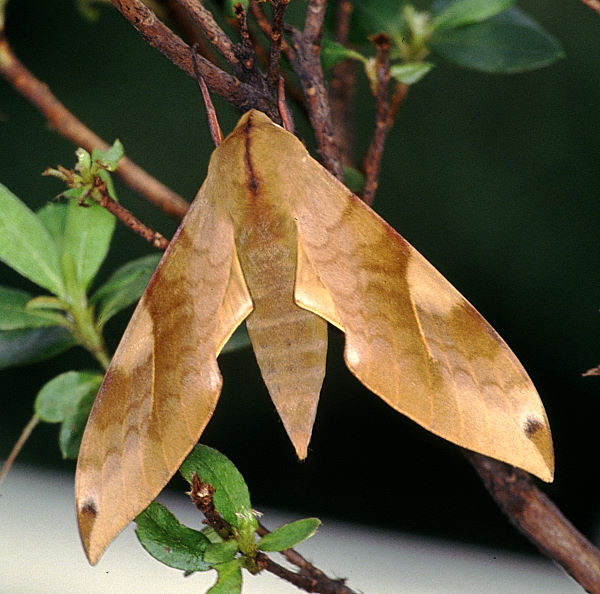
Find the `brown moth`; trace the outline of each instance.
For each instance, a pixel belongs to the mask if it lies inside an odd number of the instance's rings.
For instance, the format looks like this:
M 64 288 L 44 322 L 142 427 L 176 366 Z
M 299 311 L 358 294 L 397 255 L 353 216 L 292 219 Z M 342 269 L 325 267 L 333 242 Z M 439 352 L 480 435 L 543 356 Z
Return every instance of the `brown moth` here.
M 428 430 L 456 444 L 522 468 L 549 482 L 553 476 L 553 449 L 548 422 L 539 396 L 519 361 L 495 331 L 437 270 L 370 208 L 313 160 L 299 140 L 258 111 L 249 111 L 213 153 L 205 181 L 158 266 L 129 323 L 93 406 L 81 445 L 76 474 L 76 504 L 81 538 L 90 563 L 95 563 L 112 539 L 156 497 L 197 441 L 214 411 L 223 384 L 216 357 L 235 329 L 247 318 L 247 328 L 264 381 L 300 459 L 306 456 L 325 370 L 328 321 L 346 333 L 345 360 L 350 371 L 375 394 Z

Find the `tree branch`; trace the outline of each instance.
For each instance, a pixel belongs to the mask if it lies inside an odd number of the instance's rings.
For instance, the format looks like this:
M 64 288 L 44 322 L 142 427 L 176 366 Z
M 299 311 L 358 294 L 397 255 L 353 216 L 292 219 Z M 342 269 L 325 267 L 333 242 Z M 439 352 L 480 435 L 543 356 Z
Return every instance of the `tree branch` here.
M 390 109 L 387 95 L 390 77 L 389 59 L 390 45 L 390 38 L 384 34 L 378 34 L 373 40 L 376 45 L 377 51 L 375 67 L 376 75 L 376 86 L 374 93 L 376 100 L 376 123 L 374 136 L 368 150 L 365 160 L 365 184 L 362 197 L 367 204 L 371 205 L 377 188 L 379 171 L 383 154 L 384 146 L 390 124 Z
M 95 148 L 106 150 L 111 146 L 104 141 L 78 119 L 55 97 L 47 86 L 36 78 L 15 56 L 5 36 L 0 31 L 0 72 L 8 82 L 45 116 L 50 126 L 63 136 L 90 152 Z M 127 157 L 122 157 L 117 173 L 128 186 L 168 214 L 176 218 L 182 218 L 189 205 L 184 199 L 146 172 Z
M 353 148 L 354 144 L 353 126 L 352 124 L 353 100 L 355 88 L 356 62 L 352 60 L 344 60 L 332 67 L 329 85 L 329 97 L 332 108 L 331 112 L 333 129 L 341 159 L 344 165 L 353 166 L 354 162 Z M 336 10 L 336 27 L 335 40 L 342 45 L 347 45 L 353 6 L 351 0 L 338 0 Z
M 292 549 L 282 552 L 287 559 L 300 568 L 299 574 L 278 564 L 262 552 L 258 552 L 255 559 L 258 570 L 264 569 L 291 583 L 297 587 L 308 592 L 315 592 L 323 594 L 357 594 L 340 580 L 330 578 L 324 573 L 304 559 L 301 555 Z M 192 476 L 191 490 L 187 493 L 196 507 L 205 515 L 205 523 L 211 526 L 225 539 L 229 538 L 235 531 L 216 509 L 213 502 L 214 487 L 202 481 L 195 472 Z M 259 524 L 258 534 L 262 536 L 270 533 L 265 527 Z
M 272 88 L 276 88 L 279 85 L 280 71 L 279 63 L 280 59 L 284 19 L 285 11 L 290 0 L 276 0 L 273 5 L 273 21 L 270 32 L 270 44 L 269 61 L 267 77 L 267 81 Z
M 234 50 L 234 44 L 223 30 L 219 26 L 215 20 L 211 12 L 207 9 L 199 2 L 195 0 L 175 0 L 187 13 L 216 50 L 221 54 L 230 65 L 234 66 L 238 66 L 238 60 Z
M 111 198 L 105 188 L 99 188 L 102 192 L 102 197 L 96 202 L 101 206 L 107 210 L 127 227 L 158 249 L 164 251 L 168 247 L 169 241 L 163 235 L 158 232 L 153 230 L 143 223 L 128 210 Z
M 292 67 L 300 79 L 310 120 L 316 139 L 324 166 L 339 179 L 343 181 L 343 167 L 338 147 L 335 140 L 326 86 L 320 61 L 321 39 L 323 22 L 325 14 L 326 0 L 310 0 L 303 34 L 290 26 L 285 29 L 291 36 L 294 52 L 288 54 Z
M 465 455 L 478 473 L 489 493 L 516 528 L 544 553 L 565 569 L 587 592 L 600 593 L 600 553 L 563 515 L 553 502 L 531 482 L 530 476 L 525 472 L 479 454 L 464 450 Z
M 113 4 L 152 47 L 158 50 L 173 63 L 190 76 L 195 77 L 192 55 L 192 48 L 160 21 L 152 11 L 140 0 L 110 0 Z M 203 57 L 199 56 L 198 67 L 208 87 L 240 110 L 245 111 L 254 108 L 264 112 L 277 122 L 279 120 L 276 97 L 271 96 L 263 86 L 259 88 L 241 81 L 237 78 L 225 72 Z

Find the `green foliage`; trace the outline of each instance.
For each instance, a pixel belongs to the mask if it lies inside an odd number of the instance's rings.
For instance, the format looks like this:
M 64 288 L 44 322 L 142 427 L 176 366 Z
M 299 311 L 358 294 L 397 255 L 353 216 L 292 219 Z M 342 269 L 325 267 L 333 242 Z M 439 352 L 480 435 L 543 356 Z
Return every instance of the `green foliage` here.
M 0 211 L 2 215 L 0 219 L 0 260 L 36 284 L 48 290 L 59 297 L 65 297 L 64 285 L 60 267 L 60 257 L 58 248 L 47 229 L 39 218 L 7 188 L 0 184 Z
M 551 64 L 565 55 L 559 43 L 532 20 L 517 9 L 510 9 L 483 22 L 454 28 L 435 29 L 431 39 L 431 47 L 432 51 L 457 65 L 485 72 L 505 74 L 528 71 Z
M 216 584 L 208 590 L 207 594 L 234 594 L 241 592 L 242 584 L 241 561 L 242 560 L 237 559 L 224 563 L 219 564 L 214 567 L 218 573 L 218 578 Z
M 259 550 L 267 551 L 282 551 L 293 547 L 314 535 L 321 522 L 318 518 L 305 518 L 284 525 L 264 536 L 258 543 Z
M 104 347 L 101 331 L 104 324 L 112 315 L 140 297 L 157 258 L 145 260 L 142 274 L 138 263 L 131 263 L 130 268 L 137 271 L 136 282 L 114 280 L 103 287 L 94 303 L 89 302 L 87 292 L 107 254 L 115 225 L 114 217 L 97 204 L 86 201 L 100 185 L 114 196 L 114 191 L 108 170 L 114 170 L 124 151 L 119 142 L 107 151 L 77 151 L 77 163 L 73 172 L 61 167 L 54 171 L 71 186 L 70 190 L 82 191 L 77 201 L 73 200 L 66 204 L 49 203 L 35 214 L 9 190 L 0 184 L 0 260 L 51 294 L 35 295 L 26 291 L 0 286 L 0 368 L 28 364 L 52 357 L 76 345 L 84 347 L 95 357 L 104 371 L 110 359 Z M 95 372 L 71 371 L 50 380 L 39 392 L 34 405 L 36 418 L 49 423 L 60 423 L 59 446 L 64 458 L 76 457 L 87 417 L 103 375 Z M 97 301 L 100 317 L 94 310 Z
M 204 445 L 198 445 L 191 452 L 181 466 L 180 471 L 186 480 L 191 484 L 195 473 L 203 483 L 210 484 L 215 488 L 213 499 L 215 507 L 227 522 L 239 532 L 243 541 L 242 547 L 258 527 L 257 521 L 252 511 L 248 488 L 242 476 L 230 460 L 216 450 Z
M 0 331 L 13 330 L 44 327 L 63 324 L 63 317 L 59 314 L 50 310 L 39 310 L 32 307 L 27 307 L 32 299 L 32 295 L 24 291 L 0 286 Z
M 218 451 L 203 445 L 197 445 L 186 459 L 179 470 L 195 489 L 194 477 L 198 478 L 203 485 L 213 486 L 212 502 L 215 511 L 226 521 L 230 528 L 227 534 L 208 527 L 201 533 L 181 525 L 175 517 L 161 505 L 153 503 L 136 519 L 137 527 L 136 533 L 144 548 L 154 557 L 165 564 L 182 570 L 187 573 L 215 569 L 218 574 L 217 582 L 208 592 L 241 592 L 242 576 L 241 569 L 245 568 L 254 573 L 259 571 L 256 560 L 259 551 L 281 551 L 296 545 L 312 536 L 321 522 L 315 518 L 306 518 L 285 525 L 256 541 L 255 531 L 259 526 L 252 510 L 248 488 L 242 476 L 230 460 Z
M 148 283 L 160 259 L 160 254 L 152 254 L 129 262 L 116 270 L 106 282 L 91 296 L 90 303 L 96 306 L 97 326 L 102 328 L 108 320 L 120 311 L 137 301 Z
M 344 182 L 347 187 L 353 192 L 358 195 L 361 193 L 364 187 L 364 183 L 365 181 L 364 176 L 361 172 L 356 169 L 349 166 L 344 166 L 343 172 L 344 176 Z
M 431 25 L 434 30 L 439 31 L 446 29 L 451 29 L 484 21 L 513 6 L 516 0 L 457 0 L 453 1 L 442 1 L 434 4 L 434 9 L 439 9 L 431 21 Z
M 357 60 L 364 63 L 367 63 L 367 58 L 358 52 L 344 46 L 337 42 L 326 39 L 322 41 L 321 56 L 321 63 L 323 68 L 327 70 L 334 66 L 338 63 L 348 59 Z
M 104 4 L 109 4 L 110 0 L 76 0 L 76 4 L 77 8 L 84 18 L 91 22 L 97 22 L 100 16 L 100 9 L 95 5 Z
M 423 78 L 435 66 L 430 62 L 408 62 L 401 64 L 393 64 L 390 68 L 390 76 L 399 82 L 409 85 L 414 84 Z
M 77 344 L 72 334 L 63 327 L 54 326 L 46 328 L 29 328 L 17 330 L 0 331 L 0 369 L 30 364 L 49 359 L 62 353 Z
M 372 59 L 366 55 L 373 50 L 364 43 L 374 34 L 382 32 L 389 36 L 392 45 L 390 54 L 392 78 L 403 84 L 413 85 L 433 69 L 433 63 L 425 60 L 431 53 L 459 66 L 485 72 L 506 74 L 536 69 L 551 64 L 564 55 L 558 42 L 532 19 L 513 6 L 516 0 L 436 0 L 428 12 L 418 11 L 411 3 L 401 0 L 390 2 L 386 0 L 363 0 L 354 4 L 351 39 L 356 46 L 350 49 L 333 42 L 325 42 L 323 48 L 323 64 L 328 68 L 345 59 L 360 60 L 364 65 L 365 73 L 373 87 L 375 76 Z
M 118 140 L 107 151 L 77 149 L 74 169 L 50 168 L 45 173 L 60 179 L 68 186 L 62 195 L 70 199 L 68 203 L 49 203 L 35 214 L 6 187 L 0 184 L 0 260 L 49 294 L 40 295 L 0 285 L 0 368 L 45 360 L 77 345 L 88 349 L 104 369 L 110 361 L 102 340 L 102 328 L 116 314 L 139 300 L 161 256 L 153 255 L 128 262 L 113 273 L 107 281 L 90 294 L 94 280 L 108 252 L 115 225 L 114 217 L 96 203 L 104 195 L 117 199 L 110 172 L 116 170 L 124 149 Z M 380 31 L 388 34 L 392 43 L 390 77 L 400 84 L 413 85 L 434 69 L 432 55 L 459 66 L 484 72 L 509 73 L 532 70 L 552 63 L 564 55 L 559 43 L 533 20 L 514 6 L 514 0 L 436 0 L 428 12 L 419 11 L 405 0 L 358 0 L 354 5 L 350 48 L 324 38 L 320 60 L 326 70 L 347 59 L 360 62 L 370 82 L 374 83 L 373 49 L 366 39 Z M 242 568 L 257 572 L 256 555 L 288 549 L 313 536 L 321 522 L 316 518 L 307 518 L 287 524 L 260 538 L 256 537 L 257 523 L 246 482 L 230 460 L 215 450 L 201 444 L 192 451 L 180 469 L 190 484 L 195 476 L 215 489 L 212 498 L 215 510 L 231 527 L 230 533 L 222 534 L 210 526 L 199 532 L 181 524 L 169 510 L 155 502 L 136 518 L 138 539 L 149 554 L 168 566 L 190 573 L 215 569 L 218 577 L 211 594 L 241 592 Z M 34 405 L 35 416 L 47 423 L 60 423 L 59 444 L 63 458 L 76 457 L 87 417 L 103 374 L 90 371 L 67 371 L 48 381 L 37 394 Z M 98 17 L 96 5 L 110 0 L 76 0 L 78 7 L 91 21 Z M 223 352 L 250 345 L 244 326 L 231 337 Z M 345 169 L 346 182 L 353 190 L 360 191 L 364 180 L 358 170 Z M 227 11 L 233 15 L 234 1 L 226 0 Z M 3 21 L 4 0 L 0 0 L 0 26 Z
M 46 383 L 38 393 L 34 405 L 35 414 L 43 421 L 50 423 L 61 423 L 61 428 L 59 434 L 59 444 L 63 458 L 76 458 L 86 422 L 94 399 L 102 381 L 102 374 L 96 372 L 70 371 L 61 374 Z
M 140 542 L 146 551 L 155 558 L 170 567 L 188 572 L 205 571 L 211 568 L 210 563 L 203 560 L 204 552 L 211 542 L 200 532 L 182 525 L 169 510 L 157 502 L 154 502 L 135 519 L 137 525 L 136 534 Z
M 231 561 L 234 559 L 239 550 L 239 543 L 233 539 L 218 543 L 213 543 L 208 545 L 204 554 L 204 559 L 206 562 L 214 565 Z

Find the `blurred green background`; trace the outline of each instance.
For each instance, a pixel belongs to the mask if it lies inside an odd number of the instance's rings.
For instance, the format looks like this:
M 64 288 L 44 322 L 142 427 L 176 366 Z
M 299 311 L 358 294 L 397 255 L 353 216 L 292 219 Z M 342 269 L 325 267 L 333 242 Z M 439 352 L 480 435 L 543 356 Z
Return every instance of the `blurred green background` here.
M 554 435 L 557 462 L 555 483 L 545 488 L 566 514 L 588 536 L 598 535 L 598 405 L 600 378 L 581 378 L 582 372 L 600 362 L 600 51 L 600 17 L 577 1 L 518 2 L 564 45 L 566 60 L 533 73 L 493 77 L 442 64 L 410 91 L 388 141 L 375 207 L 473 303 L 509 343 L 530 374 L 545 403 Z M 220 358 L 225 385 L 218 409 L 202 440 L 228 454 L 247 478 L 257 509 L 267 505 L 390 527 L 527 549 L 529 545 L 508 525 L 457 448 L 433 436 L 395 412 L 359 385 L 342 363 L 343 337 L 332 331 L 328 370 L 308 458 L 299 464 L 276 415 L 249 349 Z M 129 156 L 188 199 L 192 199 L 203 179 L 212 145 L 206 128 L 204 108 L 196 84 L 145 43 L 112 7 L 102 7 L 99 23 L 83 21 L 70 0 L 10 0 L 6 33 L 19 58 L 79 117 L 108 142 L 120 137 Z M 0 181 L 36 209 L 63 189 L 57 181 L 39 176 L 47 166 L 74 164 L 74 147 L 48 128 L 40 114 L 0 80 Z M 84 352 L 75 349 L 50 362 L 0 372 L 0 457 L 4 457 L 31 414 L 34 395 L 44 382 L 63 370 L 95 366 Z M 19 461 L 72 468 L 74 463 L 61 461 L 56 444 L 57 426 L 38 427 Z M 102 274 L 103 279 L 122 262 L 152 251 L 148 244 L 120 227 Z M 120 200 L 151 226 L 170 236 L 176 225 L 118 183 Z M 364 151 L 373 130 L 372 99 L 361 86 L 356 130 L 358 151 Z M 229 132 L 239 115 L 218 99 L 216 103 L 222 128 Z M 114 349 L 130 311 L 108 324 L 108 342 Z M 36 289 L 1 264 L 0 284 Z

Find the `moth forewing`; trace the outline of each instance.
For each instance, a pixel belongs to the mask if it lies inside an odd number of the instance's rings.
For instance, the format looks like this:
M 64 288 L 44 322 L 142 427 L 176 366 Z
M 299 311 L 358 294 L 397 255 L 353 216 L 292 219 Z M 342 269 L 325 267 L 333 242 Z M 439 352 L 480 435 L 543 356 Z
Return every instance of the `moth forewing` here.
M 216 358 L 227 338 L 246 317 L 249 334 L 265 383 L 300 458 L 306 455 L 325 368 L 328 320 L 346 334 L 345 359 L 350 372 L 383 400 L 427 429 L 459 445 L 518 466 L 550 482 L 554 463 L 550 432 L 543 406 L 526 372 L 502 339 L 450 283 L 389 225 L 316 162 L 297 139 L 258 111 L 249 111 L 212 155 L 206 180 L 152 278 L 119 345 L 93 407 L 82 442 L 76 474 L 76 503 L 81 537 L 89 559 L 94 564 L 112 539 L 154 499 L 195 444 L 215 409 L 222 381 Z

